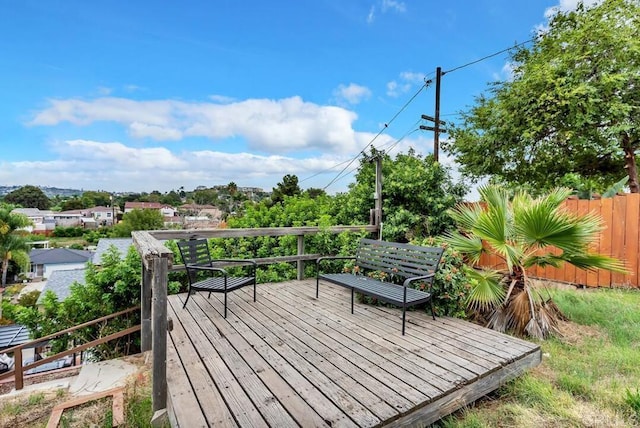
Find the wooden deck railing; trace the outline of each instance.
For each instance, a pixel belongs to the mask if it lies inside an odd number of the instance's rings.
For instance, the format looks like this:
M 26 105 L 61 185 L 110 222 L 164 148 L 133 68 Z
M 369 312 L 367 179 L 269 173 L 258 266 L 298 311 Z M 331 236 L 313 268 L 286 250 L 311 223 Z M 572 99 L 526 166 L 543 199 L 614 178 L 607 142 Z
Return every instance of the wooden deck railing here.
M 152 408 L 154 412 L 167 408 L 167 379 L 166 375 L 167 357 L 167 296 L 168 272 L 180 267 L 174 265 L 173 254 L 160 240 L 175 240 L 197 238 L 220 238 L 297 236 L 297 255 L 254 259 L 259 264 L 286 262 L 296 262 L 298 279 L 302 279 L 304 275 L 304 261 L 314 259 L 318 256 L 305 254 L 304 236 L 326 232 L 335 234 L 345 232 L 377 232 L 378 226 L 372 225 L 362 226 L 335 226 L 327 228 L 311 227 L 299 227 L 232 229 L 173 230 L 151 231 L 137 231 L 132 233 L 134 245 L 141 256 L 142 264 L 141 307 L 141 343 L 142 351 L 152 351 Z
M 139 324 L 109 335 L 74 347 L 28 364 L 23 365 L 23 358 L 22 353 L 23 349 L 34 347 L 39 344 L 96 324 L 137 311 L 141 308 L 138 306 L 121 311 L 51 334 L 7 349 L 2 352 L 7 353 L 14 353 L 14 368 L 11 370 L 0 375 L 0 380 L 14 376 L 15 382 L 15 389 L 20 391 L 24 386 L 24 373 L 28 370 L 56 360 L 66 356 L 74 354 L 135 332 L 142 328 Z

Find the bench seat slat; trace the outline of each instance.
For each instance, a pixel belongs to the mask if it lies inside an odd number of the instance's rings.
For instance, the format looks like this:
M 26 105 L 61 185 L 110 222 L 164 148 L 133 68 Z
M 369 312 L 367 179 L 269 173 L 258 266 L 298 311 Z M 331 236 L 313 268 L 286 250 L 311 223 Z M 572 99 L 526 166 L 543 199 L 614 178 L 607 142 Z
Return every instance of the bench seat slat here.
M 337 274 L 321 274 L 320 278 L 336 284 L 341 285 L 380 299 L 388 303 L 394 303 L 402 305 L 404 287 L 386 282 L 382 282 L 375 279 L 366 277 L 361 275 L 354 275 L 346 273 L 339 273 Z M 407 305 L 414 305 L 428 301 L 431 295 L 427 292 L 407 287 Z

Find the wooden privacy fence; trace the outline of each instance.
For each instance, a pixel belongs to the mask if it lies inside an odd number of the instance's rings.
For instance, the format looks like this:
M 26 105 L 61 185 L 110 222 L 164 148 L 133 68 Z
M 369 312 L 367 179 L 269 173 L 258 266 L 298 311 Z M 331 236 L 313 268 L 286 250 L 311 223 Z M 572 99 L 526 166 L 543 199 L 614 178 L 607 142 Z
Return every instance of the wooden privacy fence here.
M 611 256 L 623 261 L 627 270 L 626 274 L 614 273 L 602 270 L 585 271 L 566 264 L 559 268 L 548 267 L 542 268 L 538 267 L 530 270 L 529 275 L 543 279 L 565 282 L 590 287 L 631 287 L 640 288 L 640 265 L 638 253 L 640 238 L 639 230 L 640 220 L 640 194 L 626 194 L 597 200 L 587 200 L 569 199 L 564 202 L 564 208 L 570 212 L 582 215 L 593 212 L 602 218 L 604 227 L 594 245 L 592 250 L 601 254 Z M 484 254 L 479 262 L 480 266 L 498 269 L 505 269 L 506 265 L 501 259 L 493 255 Z

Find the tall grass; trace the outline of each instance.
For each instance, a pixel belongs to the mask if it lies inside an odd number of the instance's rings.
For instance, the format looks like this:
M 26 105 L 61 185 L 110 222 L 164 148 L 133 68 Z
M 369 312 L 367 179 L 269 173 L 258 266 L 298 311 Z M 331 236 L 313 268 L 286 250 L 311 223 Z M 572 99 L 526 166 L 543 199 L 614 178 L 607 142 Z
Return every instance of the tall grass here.
M 535 427 L 542 426 L 565 427 L 631 427 L 640 426 L 640 294 L 637 290 L 613 290 L 609 289 L 587 290 L 555 290 L 550 290 L 555 301 L 570 321 L 563 325 L 564 336 L 540 342 L 543 358 L 541 365 L 504 386 L 483 400 L 441 421 L 438 425 L 449 428 L 509 427 Z

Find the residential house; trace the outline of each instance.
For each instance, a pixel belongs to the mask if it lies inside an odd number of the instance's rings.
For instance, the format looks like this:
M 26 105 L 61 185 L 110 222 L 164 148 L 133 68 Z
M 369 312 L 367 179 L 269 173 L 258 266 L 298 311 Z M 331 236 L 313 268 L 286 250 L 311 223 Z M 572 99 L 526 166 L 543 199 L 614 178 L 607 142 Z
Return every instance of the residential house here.
M 132 238 L 101 238 L 98 242 L 97 247 L 93 255 L 92 260 L 93 265 L 101 265 L 103 256 L 110 247 L 115 247 L 121 258 L 125 258 L 130 248 L 133 244 Z
M 55 222 L 52 211 L 48 210 L 41 210 L 37 208 L 17 208 L 11 211 L 12 213 L 25 215 L 33 224 L 24 228 L 31 233 L 50 234 L 55 228 Z
M 37 301 L 37 305 L 42 305 L 44 302 L 44 296 L 49 291 L 53 292 L 59 302 L 63 301 L 70 295 L 71 287 L 74 283 L 85 284 L 86 267 L 80 269 L 58 270 L 53 271 L 47 280 Z
M 217 207 L 210 205 L 189 204 L 185 204 L 180 207 L 180 211 L 184 216 L 183 224 L 185 229 L 212 228 L 218 227 L 222 219 L 224 213 Z
M 159 210 L 164 217 L 173 217 L 177 215 L 177 211 L 176 208 L 169 205 L 155 202 L 125 202 L 124 213 L 132 212 L 135 209 L 152 209 Z
M 100 225 L 107 226 L 111 226 L 117 222 L 117 217 L 121 209 L 117 206 L 109 207 L 101 206 L 97 206 L 89 209 L 88 210 L 90 214 L 96 221 Z
M 85 267 L 87 262 L 91 259 L 92 255 L 91 251 L 69 249 L 67 248 L 35 248 L 30 251 L 29 255 L 31 263 L 30 271 L 28 275 L 32 278 L 48 278 L 54 271 L 59 270 L 80 269 Z

